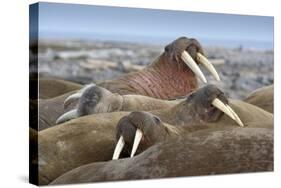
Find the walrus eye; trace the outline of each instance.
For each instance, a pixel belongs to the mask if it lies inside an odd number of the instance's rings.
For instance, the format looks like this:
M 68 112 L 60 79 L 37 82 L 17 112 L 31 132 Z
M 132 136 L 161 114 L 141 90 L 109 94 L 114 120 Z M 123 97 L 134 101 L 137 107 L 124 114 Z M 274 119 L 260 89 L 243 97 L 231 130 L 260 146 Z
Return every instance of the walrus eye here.
M 156 116 L 154 116 L 154 119 L 157 125 L 159 125 L 161 122 L 160 118 Z

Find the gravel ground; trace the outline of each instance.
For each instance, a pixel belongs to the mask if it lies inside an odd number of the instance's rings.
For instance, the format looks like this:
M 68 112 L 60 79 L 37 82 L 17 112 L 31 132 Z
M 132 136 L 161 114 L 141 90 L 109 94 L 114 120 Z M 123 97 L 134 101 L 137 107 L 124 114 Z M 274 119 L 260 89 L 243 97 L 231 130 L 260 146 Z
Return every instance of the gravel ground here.
M 162 53 L 164 46 L 147 44 L 128 43 L 122 42 L 98 41 L 63 41 L 41 40 L 39 46 L 38 54 L 39 64 L 39 71 L 42 76 L 48 76 L 60 78 L 84 84 L 91 82 L 96 82 L 115 78 L 122 74 L 140 69 L 154 60 L 158 55 Z M 222 89 L 231 97 L 241 99 L 245 97 L 252 91 L 258 88 L 268 85 L 273 84 L 273 67 L 274 55 L 273 51 L 265 51 L 249 49 L 235 48 L 225 48 L 206 46 L 204 48 L 207 55 L 210 60 L 214 59 L 215 66 L 220 75 L 222 82 L 217 82 L 211 77 L 209 73 L 203 70 L 209 83 L 217 84 Z M 31 61 L 35 56 L 30 53 Z M 31 64 L 31 72 L 34 65 Z

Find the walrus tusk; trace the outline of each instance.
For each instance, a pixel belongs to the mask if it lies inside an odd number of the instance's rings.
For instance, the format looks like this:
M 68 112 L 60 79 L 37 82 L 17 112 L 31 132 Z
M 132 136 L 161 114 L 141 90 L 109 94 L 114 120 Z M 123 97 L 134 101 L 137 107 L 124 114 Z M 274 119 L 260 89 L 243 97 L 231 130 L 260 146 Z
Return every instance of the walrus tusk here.
M 232 108 L 228 105 L 225 106 L 231 111 L 235 118 L 237 123 L 242 127 L 244 127 L 244 125 L 237 114 L 234 112 Z
M 64 108 L 65 110 L 68 106 L 70 104 L 81 97 L 85 90 L 91 87 L 93 87 L 97 85 L 93 83 L 86 85 L 80 90 L 78 92 L 71 95 L 66 98 L 64 102 Z
M 71 110 L 67 112 L 62 115 L 56 120 L 56 124 L 62 123 L 64 122 L 78 117 L 77 115 L 77 111 L 78 110 L 75 109 Z
M 181 57 L 182 59 L 190 69 L 194 72 L 196 76 L 198 76 L 201 81 L 205 83 L 207 83 L 207 81 L 204 75 L 200 69 L 199 67 L 188 53 L 189 52 L 183 51 Z
M 136 129 L 138 130 L 136 131 L 134 141 L 132 150 L 130 158 L 131 157 L 133 157 L 136 152 L 142 138 L 143 134 L 141 130 L 140 129 Z
M 217 81 L 220 81 L 220 78 L 216 70 L 210 61 L 204 56 L 201 53 L 197 53 L 197 59 L 201 64 L 205 66 L 205 67 L 214 77 Z
M 66 109 L 70 104 L 76 100 L 78 100 L 82 95 L 82 93 L 80 92 L 73 94 L 67 97 L 65 100 L 63 106 L 64 104 L 64 109 Z
M 112 159 L 112 160 L 116 160 L 120 158 L 119 157 L 121 153 L 121 151 L 122 151 L 125 144 L 123 136 L 121 135 L 116 145 Z
M 220 100 L 216 98 L 215 98 L 212 103 L 212 105 L 216 107 L 222 111 L 227 115 L 233 119 L 234 121 L 238 123 L 238 125 L 243 127 L 244 126 L 239 117 L 238 116 L 230 106 L 226 105 Z

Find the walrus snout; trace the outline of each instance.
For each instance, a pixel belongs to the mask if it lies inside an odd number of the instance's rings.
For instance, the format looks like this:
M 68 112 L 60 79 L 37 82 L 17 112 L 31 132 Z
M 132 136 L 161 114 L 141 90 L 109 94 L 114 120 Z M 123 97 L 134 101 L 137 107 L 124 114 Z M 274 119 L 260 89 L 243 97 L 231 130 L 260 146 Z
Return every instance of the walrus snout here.
M 137 153 L 146 149 L 154 144 L 159 141 L 164 139 L 167 134 L 165 127 L 160 119 L 156 116 L 150 113 L 146 112 L 133 112 L 128 115 L 121 118 L 117 125 L 116 134 L 116 138 L 117 142 L 113 156 L 113 159 L 118 159 L 123 150 L 126 154 L 132 157 Z
M 181 54 L 186 50 L 197 63 L 196 57 L 198 52 L 204 55 L 204 52 L 202 47 L 200 43 L 195 39 L 182 36 L 183 37 L 180 37 L 171 43 L 166 46 L 165 47 L 165 52 L 177 60 L 180 60 Z
M 226 96 L 217 86 L 211 84 L 197 90 L 196 92 L 192 93 L 187 97 L 186 101 L 188 104 L 189 111 L 195 116 L 199 116 L 200 119 L 206 122 L 213 122 L 217 121 L 220 117 L 224 113 L 232 119 L 237 122 L 239 126 L 243 127 L 244 126 L 237 114 L 234 111 L 228 104 L 228 100 Z
M 207 83 L 207 81 L 204 75 L 198 65 L 198 64 L 202 64 L 214 77 L 217 81 L 221 81 L 218 74 L 216 70 L 210 61 L 205 57 L 203 49 L 201 45 L 197 40 L 192 38 L 190 39 L 186 37 L 181 37 L 174 41 L 170 44 L 165 47 L 165 53 L 177 62 L 182 62 L 188 66 L 193 72 L 203 83 Z

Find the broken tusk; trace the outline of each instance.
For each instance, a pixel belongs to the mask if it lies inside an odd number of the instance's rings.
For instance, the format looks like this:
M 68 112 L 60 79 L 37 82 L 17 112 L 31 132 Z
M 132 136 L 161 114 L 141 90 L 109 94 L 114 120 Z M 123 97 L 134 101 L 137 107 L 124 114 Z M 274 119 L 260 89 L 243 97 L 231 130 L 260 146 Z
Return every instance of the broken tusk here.
M 112 160 L 116 160 L 120 158 L 119 157 L 122 151 L 125 144 L 123 136 L 121 135 L 116 145 L 112 159 Z
M 198 76 L 201 81 L 205 83 L 207 83 L 207 81 L 204 75 L 197 64 L 196 63 L 188 53 L 189 52 L 184 51 L 181 56 L 182 59 L 190 69 L 194 72 L 196 76 Z
M 73 94 L 67 97 L 64 102 L 64 109 L 66 109 L 70 104 L 79 99 L 82 95 L 82 93 L 80 92 Z
M 229 105 L 226 105 L 227 108 L 231 111 L 234 116 L 237 123 L 242 127 L 244 127 L 244 125 L 240 119 L 239 117 Z
M 142 138 L 143 134 L 141 130 L 140 129 L 136 129 L 138 130 L 136 131 L 134 141 L 132 150 L 130 158 L 131 157 L 133 157 L 136 152 Z
M 77 112 L 77 111 L 78 110 L 75 109 L 71 110 L 67 112 L 62 115 L 57 119 L 56 124 L 62 123 L 64 122 L 78 117 Z
M 214 76 L 217 81 L 220 81 L 220 78 L 216 70 L 210 61 L 204 56 L 201 53 L 197 53 L 197 60 L 203 65 L 204 65 L 205 68 Z

